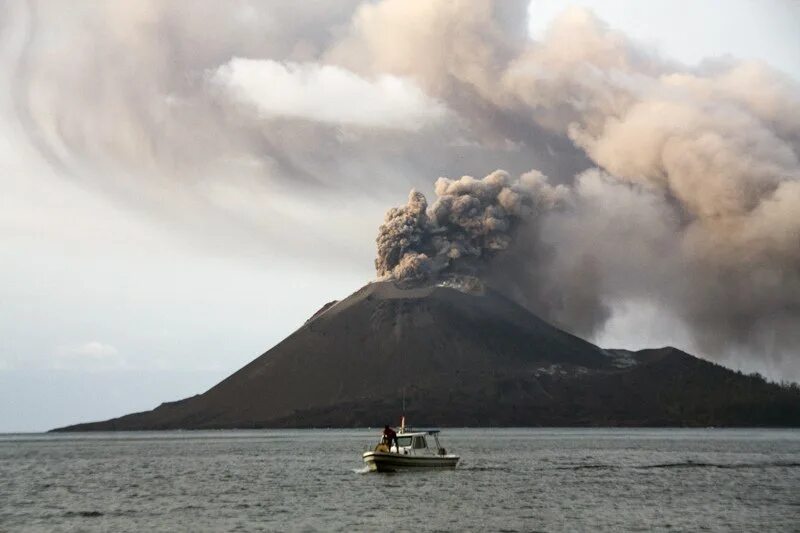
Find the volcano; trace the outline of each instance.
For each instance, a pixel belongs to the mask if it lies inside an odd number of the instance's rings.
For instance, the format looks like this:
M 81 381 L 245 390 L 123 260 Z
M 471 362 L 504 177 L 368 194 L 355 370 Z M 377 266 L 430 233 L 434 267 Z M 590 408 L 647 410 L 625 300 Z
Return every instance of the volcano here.
M 397 419 L 404 405 L 407 418 L 420 425 L 476 426 L 800 426 L 800 390 L 768 383 L 758 375 L 743 375 L 669 347 L 642 351 L 606 350 L 556 328 L 492 289 L 478 285 L 468 290 L 439 285 L 404 288 L 393 282 L 374 282 L 345 299 L 325 305 L 289 337 L 203 394 L 161 405 L 153 410 L 104 421 L 69 426 L 58 431 L 378 426 Z

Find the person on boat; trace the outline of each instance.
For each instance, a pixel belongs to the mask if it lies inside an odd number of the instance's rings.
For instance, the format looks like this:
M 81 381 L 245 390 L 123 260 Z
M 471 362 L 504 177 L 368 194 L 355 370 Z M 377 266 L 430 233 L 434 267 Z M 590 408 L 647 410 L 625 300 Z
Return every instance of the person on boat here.
M 399 444 L 396 432 L 388 425 L 386 425 L 383 432 L 383 436 L 389 446 L 389 450 L 391 450 L 392 443 L 393 441 L 395 445 L 398 453 L 399 453 Z

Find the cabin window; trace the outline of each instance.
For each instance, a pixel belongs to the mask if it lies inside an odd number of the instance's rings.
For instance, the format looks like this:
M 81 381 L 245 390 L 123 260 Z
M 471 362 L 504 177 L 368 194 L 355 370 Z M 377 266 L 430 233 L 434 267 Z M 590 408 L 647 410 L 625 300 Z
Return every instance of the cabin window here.
M 411 437 L 409 436 L 404 437 L 400 436 L 402 437 L 398 437 L 397 442 L 398 446 L 403 447 L 407 447 L 411 445 Z
M 424 437 L 420 436 L 419 437 L 415 437 L 414 442 L 413 448 L 418 449 L 425 448 L 427 447 L 426 442 Z

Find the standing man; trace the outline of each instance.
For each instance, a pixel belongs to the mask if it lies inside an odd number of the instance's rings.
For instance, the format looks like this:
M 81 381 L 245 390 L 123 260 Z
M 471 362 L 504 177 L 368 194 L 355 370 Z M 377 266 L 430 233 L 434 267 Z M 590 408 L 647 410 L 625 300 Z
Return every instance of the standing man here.
M 393 441 L 399 454 L 399 444 L 396 432 L 388 425 L 386 425 L 383 432 L 383 435 L 389 447 L 390 452 L 392 443 Z

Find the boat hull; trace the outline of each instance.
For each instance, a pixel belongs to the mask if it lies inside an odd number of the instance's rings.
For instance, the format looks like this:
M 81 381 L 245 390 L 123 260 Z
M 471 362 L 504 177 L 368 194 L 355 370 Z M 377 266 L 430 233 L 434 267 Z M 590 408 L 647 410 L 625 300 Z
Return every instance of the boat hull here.
M 384 472 L 392 472 L 400 470 L 415 469 L 424 469 L 455 468 L 459 460 L 459 456 L 453 455 L 438 456 L 408 455 L 389 452 L 372 451 L 374 452 L 364 452 L 363 457 L 364 462 L 371 471 Z

